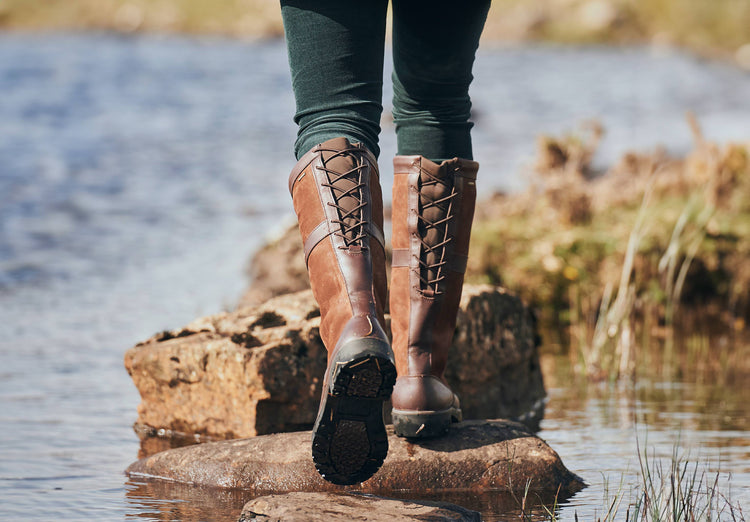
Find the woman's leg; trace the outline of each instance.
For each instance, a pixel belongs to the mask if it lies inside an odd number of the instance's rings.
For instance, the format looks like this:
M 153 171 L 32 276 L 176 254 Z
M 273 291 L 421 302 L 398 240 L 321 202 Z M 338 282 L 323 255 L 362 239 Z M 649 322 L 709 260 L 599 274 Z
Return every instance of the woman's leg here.
M 298 161 L 291 174 L 289 185 L 299 223 L 312 290 L 321 310 L 320 334 L 328 352 L 328 366 L 323 381 L 322 397 L 313 431 L 312 457 L 317 469 L 326 480 L 339 484 L 354 484 L 368 479 L 381 466 L 387 454 L 388 442 L 383 419 L 383 402 L 389 398 L 397 375 L 388 337 L 382 327 L 386 288 L 382 198 L 376 159 L 371 152 L 377 152 L 382 89 L 383 43 L 387 0 L 352 2 L 348 0 L 283 1 L 282 5 L 297 111 L 295 119 L 300 126 L 296 147 Z
M 446 383 L 444 375 L 455 326 L 466 264 L 476 195 L 475 183 L 478 166 L 472 159 L 469 87 L 474 58 L 490 1 L 462 2 L 459 8 L 448 2 L 427 2 L 423 0 L 393 0 L 394 18 L 394 119 L 397 131 L 399 156 L 395 157 L 392 211 L 392 237 L 393 253 L 390 301 L 392 341 L 398 377 L 392 396 L 392 417 L 396 434 L 408 437 L 430 437 L 442 434 L 452 422 L 461 421 L 462 415 L 459 400 Z
M 300 126 L 294 152 L 298 159 L 314 146 L 331 138 L 346 137 L 352 142 L 362 142 L 376 157 L 379 153 L 378 142 L 382 104 L 383 63 L 387 0 L 363 0 L 355 2 L 344 0 L 281 0 L 282 12 L 296 104 L 295 122 Z
M 438 161 L 455 157 L 472 159 L 469 86 L 473 78 L 472 71 L 475 54 L 490 5 L 490 0 L 475 0 L 458 3 L 444 1 L 412 0 L 393 0 L 393 57 L 394 63 L 393 82 L 394 88 L 393 113 L 397 134 L 399 155 L 421 155 L 433 161 Z

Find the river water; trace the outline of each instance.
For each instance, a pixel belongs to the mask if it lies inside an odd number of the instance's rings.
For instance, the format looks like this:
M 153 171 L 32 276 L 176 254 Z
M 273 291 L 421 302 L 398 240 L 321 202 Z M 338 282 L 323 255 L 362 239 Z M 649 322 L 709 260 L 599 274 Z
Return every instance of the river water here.
M 194 488 L 129 481 L 121 472 L 137 455 L 139 443 L 131 428 L 140 398 L 121 364 L 125 349 L 159 330 L 177 327 L 200 315 L 232 307 L 246 284 L 243 269 L 254 248 L 292 219 L 286 184 L 295 130 L 290 118 L 294 109 L 283 41 L 247 42 L 220 39 L 179 37 L 0 33 L 0 505 L 1 520 L 122 520 L 234 520 L 245 498 L 242 492 L 207 492 Z M 690 149 L 691 137 L 683 113 L 694 111 L 709 139 L 746 141 L 750 135 L 750 75 L 728 66 L 665 50 L 489 46 L 481 50 L 474 73 L 475 156 L 481 163 L 482 192 L 523 188 L 537 133 L 559 133 L 589 118 L 599 117 L 608 131 L 596 161 L 606 165 L 630 148 L 649 149 L 660 143 L 676 154 Z M 601 517 L 606 483 L 636 483 L 636 438 L 659 455 L 668 456 L 674 447 L 716 471 L 736 502 L 750 506 L 750 388 L 740 380 L 727 383 L 651 379 L 630 387 L 572 386 L 559 364 L 546 364 L 550 404 L 540 434 L 560 453 L 566 465 L 592 485 L 562 505 L 562 519 Z M 484 496 L 456 500 L 483 510 L 487 520 L 504 520 L 516 508 Z M 383 118 L 382 158 L 392 157 L 395 147 L 392 125 Z M 385 195 L 390 191 L 388 160 L 382 162 Z

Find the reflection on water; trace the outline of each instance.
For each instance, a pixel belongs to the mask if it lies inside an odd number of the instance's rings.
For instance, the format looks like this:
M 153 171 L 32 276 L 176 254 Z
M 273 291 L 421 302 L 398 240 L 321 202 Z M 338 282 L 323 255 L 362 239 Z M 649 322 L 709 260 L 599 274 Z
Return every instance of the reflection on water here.
M 127 482 L 121 471 L 138 455 L 138 440 L 131 427 L 139 397 L 122 366 L 123 351 L 149 335 L 232 305 L 244 287 L 243 267 L 254 248 L 292 212 L 286 186 L 295 131 L 291 118 L 293 104 L 283 43 L 150 36 L 0 34 L 0 404 L 0 518 L 7 520 L 51 518 L 61 520 L 142 518 L 191 520 L 233 518 L 244 499 L 240 493 L 206 492 L 188 487 Z M 567 130 L 584 118 L 601 117 L 607 130 L 600 161 L 608 162 L 630 147 L 650 148 L 661 142 L 677 152 L 691 147 L 683 112 L 693 110 L 712 140 L 748 138 L 750 76 L 725 65 L 704 62 L 681 54 L 651 55 L 647 49 L 563 48 L 485 48 L 478 57 L 473 92 L 476 118 L 475 151 L 484 192 L 523 186 L 525 179 L 517 174 L 532 154 L 537 133 Z M 587 514 L 601 504 L 602 475 L 633 477 L 636 431 L 665 454 L 676 440 L 731 473 L 745 502 L 749 480 L 747 391 L 737 383 L 722 387 L 673 379 L 640 383 L 634 388 L 575 387 L 570 378 L 548 371 L 550 400 L 542 434 L 562 455 L 566 464 L 593 485 L 570 500 L 570 507 Z M 389 160 L 395 150 L 392 126 L 384 120 L 382 164 L 385 196 L 390 194 Z M 512 506 L 494 495 L 464 498 L 491 511 Z
M 219 490 L 158 481 L 131 480 L 126 483 L 126 501 L 130 509 L 129 518 L 143 518 L 156 521 L 194 521 L 209 520 L 213 522 L 235 522 L 245 503 L 254 498 L 246 492 L 235 490 Z M 461 492 L 440 492 L 416 494 L 408 492 L 383 492 L 379 496 L 409 500 L 422 500 L 450 502 L 483 513 L 482 521 L 507 520 L 508 516 L 518 516 L 522 498 L 503 492 L 485 492 L 481 493 Z M 552 506 L 555 501 L 554 495 L 539 496 L 531 492 L 525 504 L 527 514 L 542 518 L 545 514 L 544 506 Z
M 560 455 L 567 466 L 586 479 L 592 486 L 575 495 L 568 503 L 563 504 L 562 512 L 592 513 L 591 508 L 606 509 L 601 495 L 607 484 L 615 491 L 622 480 L 628 495 L 640 484 L 638 455 L 647 452 L 650 459 L 657 459 L 667 469 L 674 453 L 685 463 L 697 464 L 698 473 L 706 472 L 710 483 L 717 475 L 721 493 L 727 494 L 734 505 L 750 506 L 750 432 L 747 427 L 750 416 L 750 375 L 744 374 L 690 376 L 690 380 L 665 380 L 647 375 L 639 378 L 636 384 L 594 384 L 583 382 L 572 373 L 569 357 L 548 355 L 542 361 L 549 397 L 548 405 L 540 434 Z
M 223 490 L 198 487 L 161 481 L 146 481 L 130 479 L 126 483 L 126 503 L 128 507 L 129 518 L 145 519 L 155 521 L 189 521 L 236 522 L 244 504 L 252 498 L 245 492 L 233 490 Z

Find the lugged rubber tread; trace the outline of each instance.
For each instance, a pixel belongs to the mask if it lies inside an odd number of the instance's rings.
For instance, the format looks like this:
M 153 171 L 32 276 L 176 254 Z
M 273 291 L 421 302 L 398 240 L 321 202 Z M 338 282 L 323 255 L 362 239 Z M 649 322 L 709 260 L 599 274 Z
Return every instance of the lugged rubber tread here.
M 353 485 L 367 480 L 380 468 L 387 454 L 388 442 L 383 419 L 383 404 L 391 395 L 396 379 L 396 369 L 391 359 L 378 353 L 364 353 L 346 362 L 336 362 L 332 369 L 333 375 L 319 412 L 313 432 L 313 460 L 318 471 L 327 481 L 341 485 Z

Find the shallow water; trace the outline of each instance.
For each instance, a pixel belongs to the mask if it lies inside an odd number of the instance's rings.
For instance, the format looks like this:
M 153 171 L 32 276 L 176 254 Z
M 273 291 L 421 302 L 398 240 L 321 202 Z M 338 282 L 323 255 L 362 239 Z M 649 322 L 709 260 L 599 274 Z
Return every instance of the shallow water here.
M 243 269 L 250 254 L 264 239 L 292 217 L 286 186 L 295 129 L 291 121 L 293 107 L 283 42 L 244 43 L 236 41 L 166 37 L 0 34 L 0 423 L 0 520 L 115 520 L 125 518 L 160 520 L 234 520 L 245 495 L 128 481 L 121 472 L 138 454 L 138 440 L 131 430 L 139 397 L 122 366 L 123 351 L 156 331 L 180 326 L 196 316 L 231 307 L 244 287 Z M 583 118 L 600 117 L 608 131 L 597 162 L 607 164 L 628 148 L 652 148 L 660 142 L 676 153 L 690 149 L 690 134 L 683 117 L 686 110 L 694 110 L 710 139 L 748 139 L 750 75 L 724 65 L 705 62 L 680 54 L 654 54 L 647 49 L 484 48 L 477 61 L 473 91 L 476 118 L 475 157 L 482 163 L 483 192 L 521 188 L 538 132 L 558 132 L 576 126 Z M 631 389 L 573 387 L 548 375 L 550 400 L 541 435 L 559 451 L 566 465 L 592 485 L 569 501 L 561 515 L 602 513 L 603 476 L 633 478 L 636 431 L 662 454 L 669 454 L 679 431 L 680 446 L 732 473 L 733 496 L 750 505 L 750 452 L 746 386 L 647 381 Z M 464 503 L 484 507 L 488 521 L 506 509 L 490 495 Z M 384 118 L 383 159 L 394 155 L 392 126 Z M 384 193 L 390 192 L 387 161 L 383 161 Z

